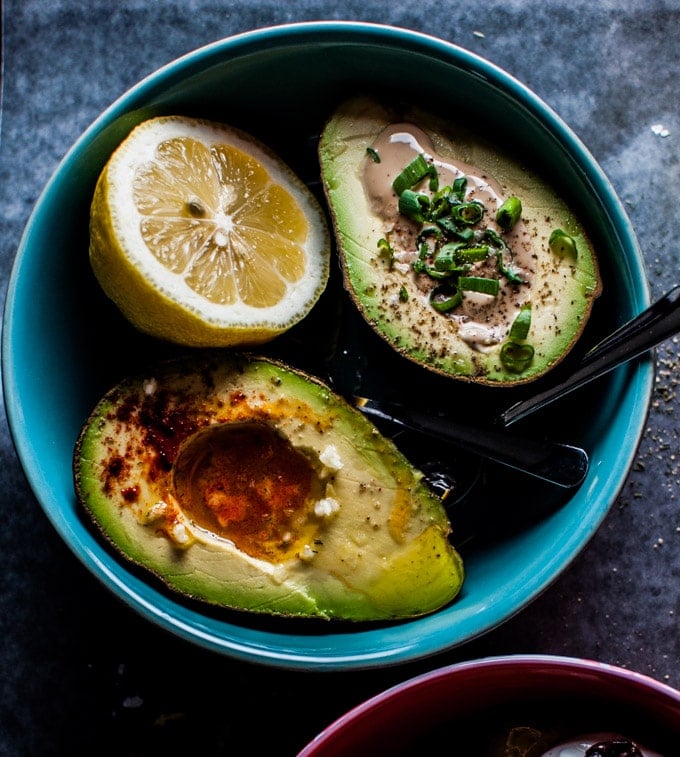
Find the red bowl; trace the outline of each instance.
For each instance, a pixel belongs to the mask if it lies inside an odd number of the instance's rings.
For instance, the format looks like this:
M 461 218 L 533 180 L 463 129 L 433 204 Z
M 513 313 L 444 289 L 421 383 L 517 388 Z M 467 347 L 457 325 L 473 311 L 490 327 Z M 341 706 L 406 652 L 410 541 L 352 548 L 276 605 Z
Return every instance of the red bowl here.
M 478 757 L 489 754 L 481 744 L 496 728 L 500 733 L 507 724 L 524 725 L 549 722 L 570 738 L 592 731 L 617 732 L 668 757 L 680 754 L 680 692 L 647 676 L 595 661 L 553 656 L 507 656 L 481 659 L 440 668 L 400 683 L 362 703 L 331 724 L 301 751 L 298 757 L 339 757 L 386 754 L 392 757 L 428 754 L 435 744 L 447 744 L 447 754 L 474 754 Z M 471 747 L 476 735 L 480 740 Z

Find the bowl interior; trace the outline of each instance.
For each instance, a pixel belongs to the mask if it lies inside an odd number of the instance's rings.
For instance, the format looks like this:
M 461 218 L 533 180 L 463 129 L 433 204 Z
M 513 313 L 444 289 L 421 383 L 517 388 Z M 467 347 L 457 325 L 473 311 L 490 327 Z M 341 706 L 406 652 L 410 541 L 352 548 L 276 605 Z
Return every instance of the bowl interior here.
M 461 548 L 468 569 L 464 590 L 454 604 L 428 617 L 405 623 L 355 627 L 269 622 L 211 610 L 178 600 L 121 561 L 105 547 L 81 517 L 72 488 L 72 455 L 77 434 L 95 403 L 109 387 L 150 360 L 174 352 L 170 346 L 153 343 L 133 330 L 103 296 L 91 273 L 87 259 L 89 206 L 96 178 L 113 149 L 136 123 L 151 115 L 179 113 L 225 121 L 251 132 L 279 153 L 321 198 L 316 151 L 318 132 L 340 97 L 366 90 L 436 104 L 437 111 L 502 125 L 500 140 L 547 172 L 584 220 L 599 254 L 605 288 L 582 341 L 589 342 L 640 311 L 648 302 L 643 264 L 634 233 L 613 190 L 591 156 L 565 124 L 525 87 L 489 63 L 447 43 L 407 31 L 363 24 L 320 22 L 261 30 L 214 43 L 174 62 L 142 81 L 107 109 L 68 152 L 39 199 L 23 235 L 8 290 L 2 348 L 5 400 L 13 438 L 31 487 L 50 520 L 72 550 L 105 585 L 148 619 L 197 644 L 238 657 L 291 667 L 360 668 L 407 661 L 459 645 L 498 625 L 531 601 L 576 557 L 600 524 L 625 479 L 642 431 L 651 392 L 652 367 L 644 361 L 621 369 L 545 414 L 539 422 L 561 430 L 567 441 L 586 447 L 592 464 L 585 484 L 550 512 L 513 534 Z M 338 283 L 332 283 L 312 315 L 271 349 L 307 367 L 309 339 L 323 339 L 337 319 Z M 372 371 L 378 376 L 387 371 L 408 381 L 410 369 L 386 354 Z M 459 386 L 456 395 L 509 405 L 513 393 L 479 397 L 475 388 Z M 570 410 L 583 401 L 596 408 L 586 421 Z M 534 493 L 538 500 L 552 496 L 539 487 Z
M 333 757 L 355 753 L 388 753 L 397 757 L 434 753 L 447 743 L 455 754 L 500 755 L 499 741 L 511 728 L 528 727 L 544 732 L 552 732 L 569 739 L 588 733 L 602 732 L 618 733 L 662 754 L 671 754 L 680 737 L 680 693 L 652 679 L 616 667 L 587 660 L 547 656 L 510 656 L 478 660 L 440 668 L 400 683 L 360 704 L 331 724 L 301 751 L 300 757 Z

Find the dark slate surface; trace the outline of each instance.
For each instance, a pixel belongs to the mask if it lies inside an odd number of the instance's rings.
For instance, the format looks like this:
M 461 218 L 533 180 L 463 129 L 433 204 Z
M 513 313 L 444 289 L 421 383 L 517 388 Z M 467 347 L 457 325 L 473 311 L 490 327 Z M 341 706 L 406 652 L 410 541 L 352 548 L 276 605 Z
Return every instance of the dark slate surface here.
M 218 657 L 164 633 L 123 606 L 88 573 L 54 532 L 25 482 L 4 421 L 0 429 L 0 489 L 4 508 L 0 536 L 0 755 L 151 754 L 173 754 L 191 743 L 204 755 L 249 753 L 291 755 L 344 710 L 391 684 L 436 665 L 487 655 L 533 652 L 589 657 L 624 666 L 680 688 L 680 397 L 680 341 L 674 337 L 657 349 L 657 381 L 648 425 L 633 468 L 611 512 L 581 556 L 547 592 L 514 619 L 475 642 L 423 664 L 340 675 L 270 670 Z M 0 163 L 0 275 L 4 294 L 20 235 L 39 193 L 68 147 L 106 105 L 142 77 L 179 55 L 232 33 L 283 22 L 341 18 L 389 23 L 435 34 L 487 57 L 535 90 L 572 126 L 602 165 L 626 206 L 644 251 L 652 296 L 660 295 L 680 279 L 677 233 L 679 113 L 678 109 L 680 5 L 676 0 L 491 0 L 475 3 L 424 0 L 409 2 L 243 0 L 235 3 L 216 0 L 5 0 L 3 11 L 3 106 Z

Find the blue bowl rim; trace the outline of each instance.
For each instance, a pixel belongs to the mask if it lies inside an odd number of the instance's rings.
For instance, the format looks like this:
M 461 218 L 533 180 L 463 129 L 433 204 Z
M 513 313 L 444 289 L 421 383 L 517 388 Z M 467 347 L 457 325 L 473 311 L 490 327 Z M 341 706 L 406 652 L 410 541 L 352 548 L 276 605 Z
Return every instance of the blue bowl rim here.
M 381 630 L 360 630 L 351 634 L 333 634 L 317 637 L 272 634 L 223 623 L 177 607 L 148 586 L 119 575 L 120 568 L 95 546 L 76 543 L 60 503 L 51 501 L 49 484 L 31 453 L 30 439 L 23 426 L 20 382 L 12 356 L 12 335 L 17 327 L 12 312 L 20 294 L 21 272 L 29 254 L 28 245 L 42 204 L 60 174 L 85 150 L 92 139 L 114 120 L 143 103 L 156 89 L 167 90 L 172 84 L 225 59 L 277 45 L 293 45 L 301 41 L 338 43 L 387 44 L 433 56 L 471 71 L 517 98 L 549 127 L 551 132 L 577 161 L 605 205 L 620 245 L 627 248 L 637 289 L 631 292 L 634 310 L 639 311 L 650 303 L 643 262 L 633 229 L 623 207 L 602 169 L 570 127 L 542 100 L 518 80 L 489 61 L 453 43 L 420 32 L 379 24 L 348 21 L 317 21 L 265 27 L 227 37 L 191 51 L 151 73 L 118 97 L 80 136 L 62 159 L 36 202 L 20 242 L 8 286 L 2 333 L 2 375 L 5 405 L 13 442 L 26 476 L 37 499 L 58 533 L 86 567 L 111 591 L 148 620 L 197 645 L 239 659 L 293 669 L 342 670 L 367 668 L 404 663 L 430 656 L 461 645 L 497 627 L 531 603 L 571 564 L 599 527 L 622 487 L 641 437 L 651 398 L 653 365 L 642 360 L 627 374 L 628 390 L 640 411 L 635 418 L 628 418 L 619 456 L 609 469 L 595 471 L 601 489 L 596 506 L 589 510 L 590 515 L 535 574 L 524 579 L 518 595 L 495 597 L 494 608 L 484 607 L 454 639 L 450 627 L 437 614 L 412 621 L 429 629 L 418 639 L 411 623 Z M 596 480 L 586 481 L 581 492 L 593 490 Z M 394 644 L 384 643 L 392 633 Z

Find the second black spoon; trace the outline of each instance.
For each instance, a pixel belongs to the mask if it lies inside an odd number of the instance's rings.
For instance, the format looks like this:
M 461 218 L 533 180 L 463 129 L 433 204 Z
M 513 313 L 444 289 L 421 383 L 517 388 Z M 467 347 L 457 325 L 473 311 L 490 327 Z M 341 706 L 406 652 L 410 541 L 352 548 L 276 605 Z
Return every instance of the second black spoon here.
M 669 337 L 680 332 L 680 284 L 676 286 L 638 315 L 620 327 L 585 354 L 581 362 L 574 372 L 561 382 L 531 397 L 514 404 L 500 415 L 499 419 L 503 426 L 508 426 L 550 404 L 628 361 L 645 353 Z

